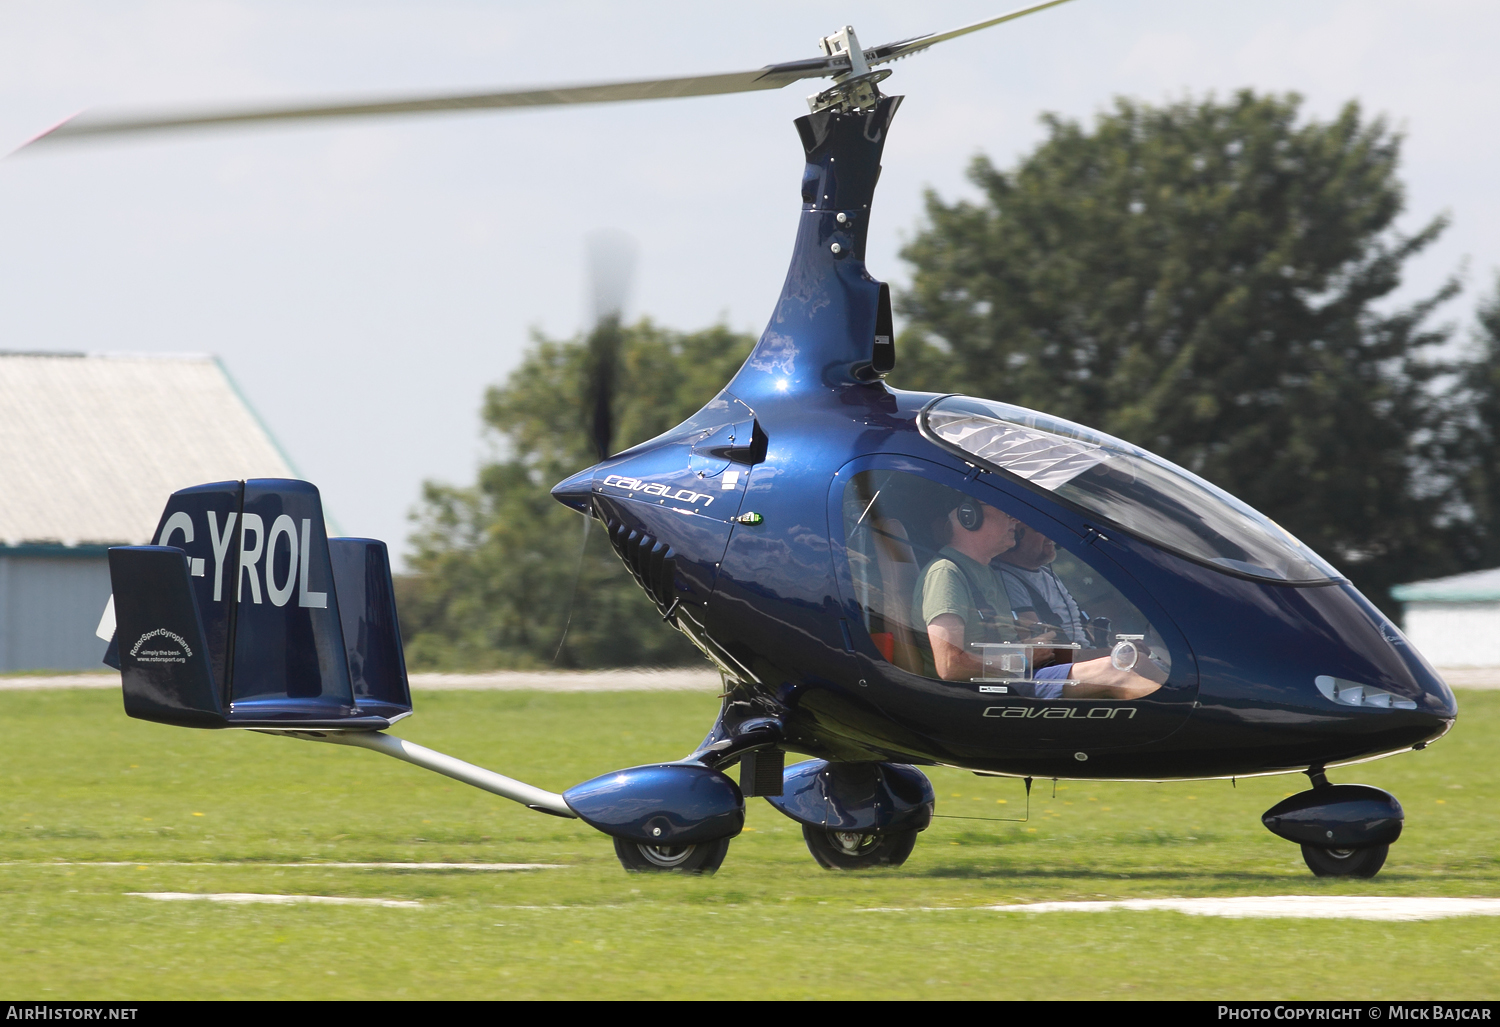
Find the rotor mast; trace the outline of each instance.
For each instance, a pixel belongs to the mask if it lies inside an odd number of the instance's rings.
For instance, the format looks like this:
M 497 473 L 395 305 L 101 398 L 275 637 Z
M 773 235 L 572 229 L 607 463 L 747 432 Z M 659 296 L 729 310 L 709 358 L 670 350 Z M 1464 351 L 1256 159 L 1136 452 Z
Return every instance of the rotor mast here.
M 829 91 L 838 95 L 812 98 L 813 111 L 794 120 L 805 155 L 801 192 L 802 212 L 784 287 L 764 333 L 726 390 L 753 408 L 786 400 L 803 404 L 816 395 L 830 396 L 845 387 L 874 384 L 894 365 L 889 288 L 868 273 L 864 261 L 872 205 L 888 130 L 902 97 L 881 95 L 868 78 L 853 74 Z

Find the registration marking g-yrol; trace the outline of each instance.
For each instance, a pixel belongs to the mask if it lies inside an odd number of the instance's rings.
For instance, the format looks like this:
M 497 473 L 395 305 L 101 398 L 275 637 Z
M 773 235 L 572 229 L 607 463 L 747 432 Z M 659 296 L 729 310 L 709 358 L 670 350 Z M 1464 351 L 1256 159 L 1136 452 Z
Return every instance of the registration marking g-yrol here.
M 603 482 L 604 486 L 624 489 L 633 493 L 658 497 L 675 501 L 695 504 L 701 501 L 705 507 L 710 506 L 714 499 L 711 495 L 684 488 L 674 489 L 670 486 L 633 477 L 618 475 L 609 475 Z
M 1122 714 L 1128 719 L 1133 719 L 1137 711 L 1135 707 L 1092 707 L 1085 710 L 1078 707 L 1037 707 L 1015 706 L 1003 707 L 995 706 L 985 708 L 982 715 L 987 718 L 1022 719 L 1072 719 L 1111 720 Z

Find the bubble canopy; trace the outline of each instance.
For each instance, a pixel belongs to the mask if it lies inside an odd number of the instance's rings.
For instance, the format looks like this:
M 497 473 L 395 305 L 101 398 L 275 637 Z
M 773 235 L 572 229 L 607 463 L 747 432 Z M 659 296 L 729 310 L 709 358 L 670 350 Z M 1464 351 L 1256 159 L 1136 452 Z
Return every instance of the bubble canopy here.
M 925 407 L 920 418 L 922 432 L 942 446 L 1045 491 L 1140 538 L 1218 569 L 1240 575 L 1285 582 L 1322 582 L 1341 577 L 1331 566 L 1274 521 L 1189 471 L 1129 443 L 1065 420 L 1007 403 L 947 395 Z

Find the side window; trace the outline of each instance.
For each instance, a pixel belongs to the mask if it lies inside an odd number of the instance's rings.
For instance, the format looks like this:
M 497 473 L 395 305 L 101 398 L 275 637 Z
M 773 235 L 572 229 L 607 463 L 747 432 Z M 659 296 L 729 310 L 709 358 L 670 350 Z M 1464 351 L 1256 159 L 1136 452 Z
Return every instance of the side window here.
M 1166 681 L 1172 657 L 1154 627 L 1100 572 L 1025 523 L 973 497 L 906 472 L 878 470 L 855 474 L 843 496 L 843 517 L 855 597 L 872 642 L 886 660 L 911 673 L 975 686 L 979 691 L 1045 698 L 1133 699 L 1148 695 Z

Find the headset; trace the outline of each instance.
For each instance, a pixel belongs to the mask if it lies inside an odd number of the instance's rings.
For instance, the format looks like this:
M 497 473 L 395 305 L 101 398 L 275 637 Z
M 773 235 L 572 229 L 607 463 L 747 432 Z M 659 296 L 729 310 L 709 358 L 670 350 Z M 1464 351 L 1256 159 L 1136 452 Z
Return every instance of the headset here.
M 971 532 L 977 531 L 983 526 L 985 515 L 983 505 L 972 498 L 965 498 L 956 508 L 957 519 L 960 526 Z

